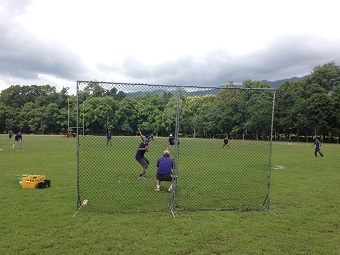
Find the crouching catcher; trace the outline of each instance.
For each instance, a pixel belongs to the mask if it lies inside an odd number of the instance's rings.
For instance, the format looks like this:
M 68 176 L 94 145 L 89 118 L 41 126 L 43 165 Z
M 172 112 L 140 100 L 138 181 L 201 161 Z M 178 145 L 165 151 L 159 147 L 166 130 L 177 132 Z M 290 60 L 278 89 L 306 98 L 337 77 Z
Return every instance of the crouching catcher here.
M 157 166 L 156 181 L 156 191 L 160 191 L 161 187 L 161 181 L 172 182 L 173 179 L 172 170 L 174 167 L 174 163 L 173 159 L 170 158 L 170 153 L 167 149 L 163 152 L 163 156 L 158 159 L 157 161 L 156 168 Z M 171 182 L 170 188 L 169 186 L 168 191 L 169 192 L 171 192 L 173 186 Z

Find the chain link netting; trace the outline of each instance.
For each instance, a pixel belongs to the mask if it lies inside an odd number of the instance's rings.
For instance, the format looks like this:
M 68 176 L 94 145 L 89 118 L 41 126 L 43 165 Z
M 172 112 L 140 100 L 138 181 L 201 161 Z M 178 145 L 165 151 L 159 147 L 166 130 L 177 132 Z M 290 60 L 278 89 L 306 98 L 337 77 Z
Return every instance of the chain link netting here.
M 270 196 L 271 140 L 275 91 L 270 89 L 229 87 L 219 88 L 101 82 L 77 81 L 77 131 L 78 135 L 77 158 L 77 208 L 86 202 L 82 210 L 87 210 L 110 213 L 129 213 L 168 210 L 169 206 L 175 210 L 248 210 L 269 209 Z M 170 152 L 170 157 L 174 159 L 173 182 L 161 182 L 160 191 L 156 191 L 156 162 L 167 148 Z M 144 154 L 149 161 L 145 178 L 138 178 L 142 167 L 135 158 L 137 149 L 145 136 L 150 138 L 149 151 Z M 174 146 L 169 147 L 169 137 L 171 133 L 175 140 Z M 111 139 L 106 138 L 109 131 L 112 135 Z M 173 188 L 168 192 L 171 183 Z

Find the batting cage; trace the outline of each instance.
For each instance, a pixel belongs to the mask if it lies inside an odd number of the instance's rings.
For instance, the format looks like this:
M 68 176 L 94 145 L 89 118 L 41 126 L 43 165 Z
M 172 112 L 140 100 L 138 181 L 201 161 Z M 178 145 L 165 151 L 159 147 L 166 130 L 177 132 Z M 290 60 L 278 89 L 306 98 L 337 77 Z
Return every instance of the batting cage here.
M 270 182 L 275 89 L 250 86 L 203 87 L 84 81 L 77 81 L 77 184 L 77 209 L 109 213 L 129 213 L 170 210 L 175 214 L 177 210 L 256 210 L 269 209 L 270 199 Z M 161 176 L 161 163 L 164 157 L 171 163 L 171 179 Z

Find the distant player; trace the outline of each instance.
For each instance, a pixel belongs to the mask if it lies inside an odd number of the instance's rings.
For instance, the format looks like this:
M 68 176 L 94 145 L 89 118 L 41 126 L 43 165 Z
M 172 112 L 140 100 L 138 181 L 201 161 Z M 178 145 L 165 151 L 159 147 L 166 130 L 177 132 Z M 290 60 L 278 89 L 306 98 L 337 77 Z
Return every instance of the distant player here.
M 107 145 L 109 145 L 109 143 L 112 147 L 112 135 L 110 131 L 108 131 L 106 135 L 107 141 Z
M 15 146 L 18 142 L 20 149 L 24 148 L 23 147 L 22 138 L 22 136 L 21 132 L 19 132 L 15 135 L 13 144 L 12 147 L 13 150 Z
M 288 144 L 289 146 L 292 145 L 292 139 L 290 135 L 288 138 Z
M 315 142 L 309 147 L 311 147 L 315 146 L 315 150 L 314 154 L 316 158 L 317 157 L 317 153 L 319 153 L 322 157 L 323 159 L 324 157 L 323 153 L 321 153 L 321 142 L 317 139 L 315 139 Z
M 223 147 L 229 148 L 228 138 L 226 136 L 224 140 L 223 139 L 223 144 L 222 148 L 225 148 Z
M 168 139 L 168 147 L 166 148 L 171 149 L 175 144 L 175 138 L 172 133 L 171 133 Z

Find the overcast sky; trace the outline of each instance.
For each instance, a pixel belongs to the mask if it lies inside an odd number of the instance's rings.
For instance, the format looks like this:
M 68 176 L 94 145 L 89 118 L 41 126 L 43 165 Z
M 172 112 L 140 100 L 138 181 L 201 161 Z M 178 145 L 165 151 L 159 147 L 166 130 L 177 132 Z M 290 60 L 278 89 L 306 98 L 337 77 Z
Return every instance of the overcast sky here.
M 241 84 L 245 80 L 278 80 L 295 76 L 299 77 L 309 74 L 315 66 L 334 61 L 340 65 L 340 2 L 333 0 L 231 0 L 94 0 L 0 0 L 0 90 L 16 85 L 42 85 L 49 84 L 56 87 L 59 92 L 62 87 L 70 87 L 71 92 L 75 90 L 77 80 L 91 80 L 117 82 L 131 82 L 157 84 L 206 86 L 220 86 L 232 81 L 236 84 Z

